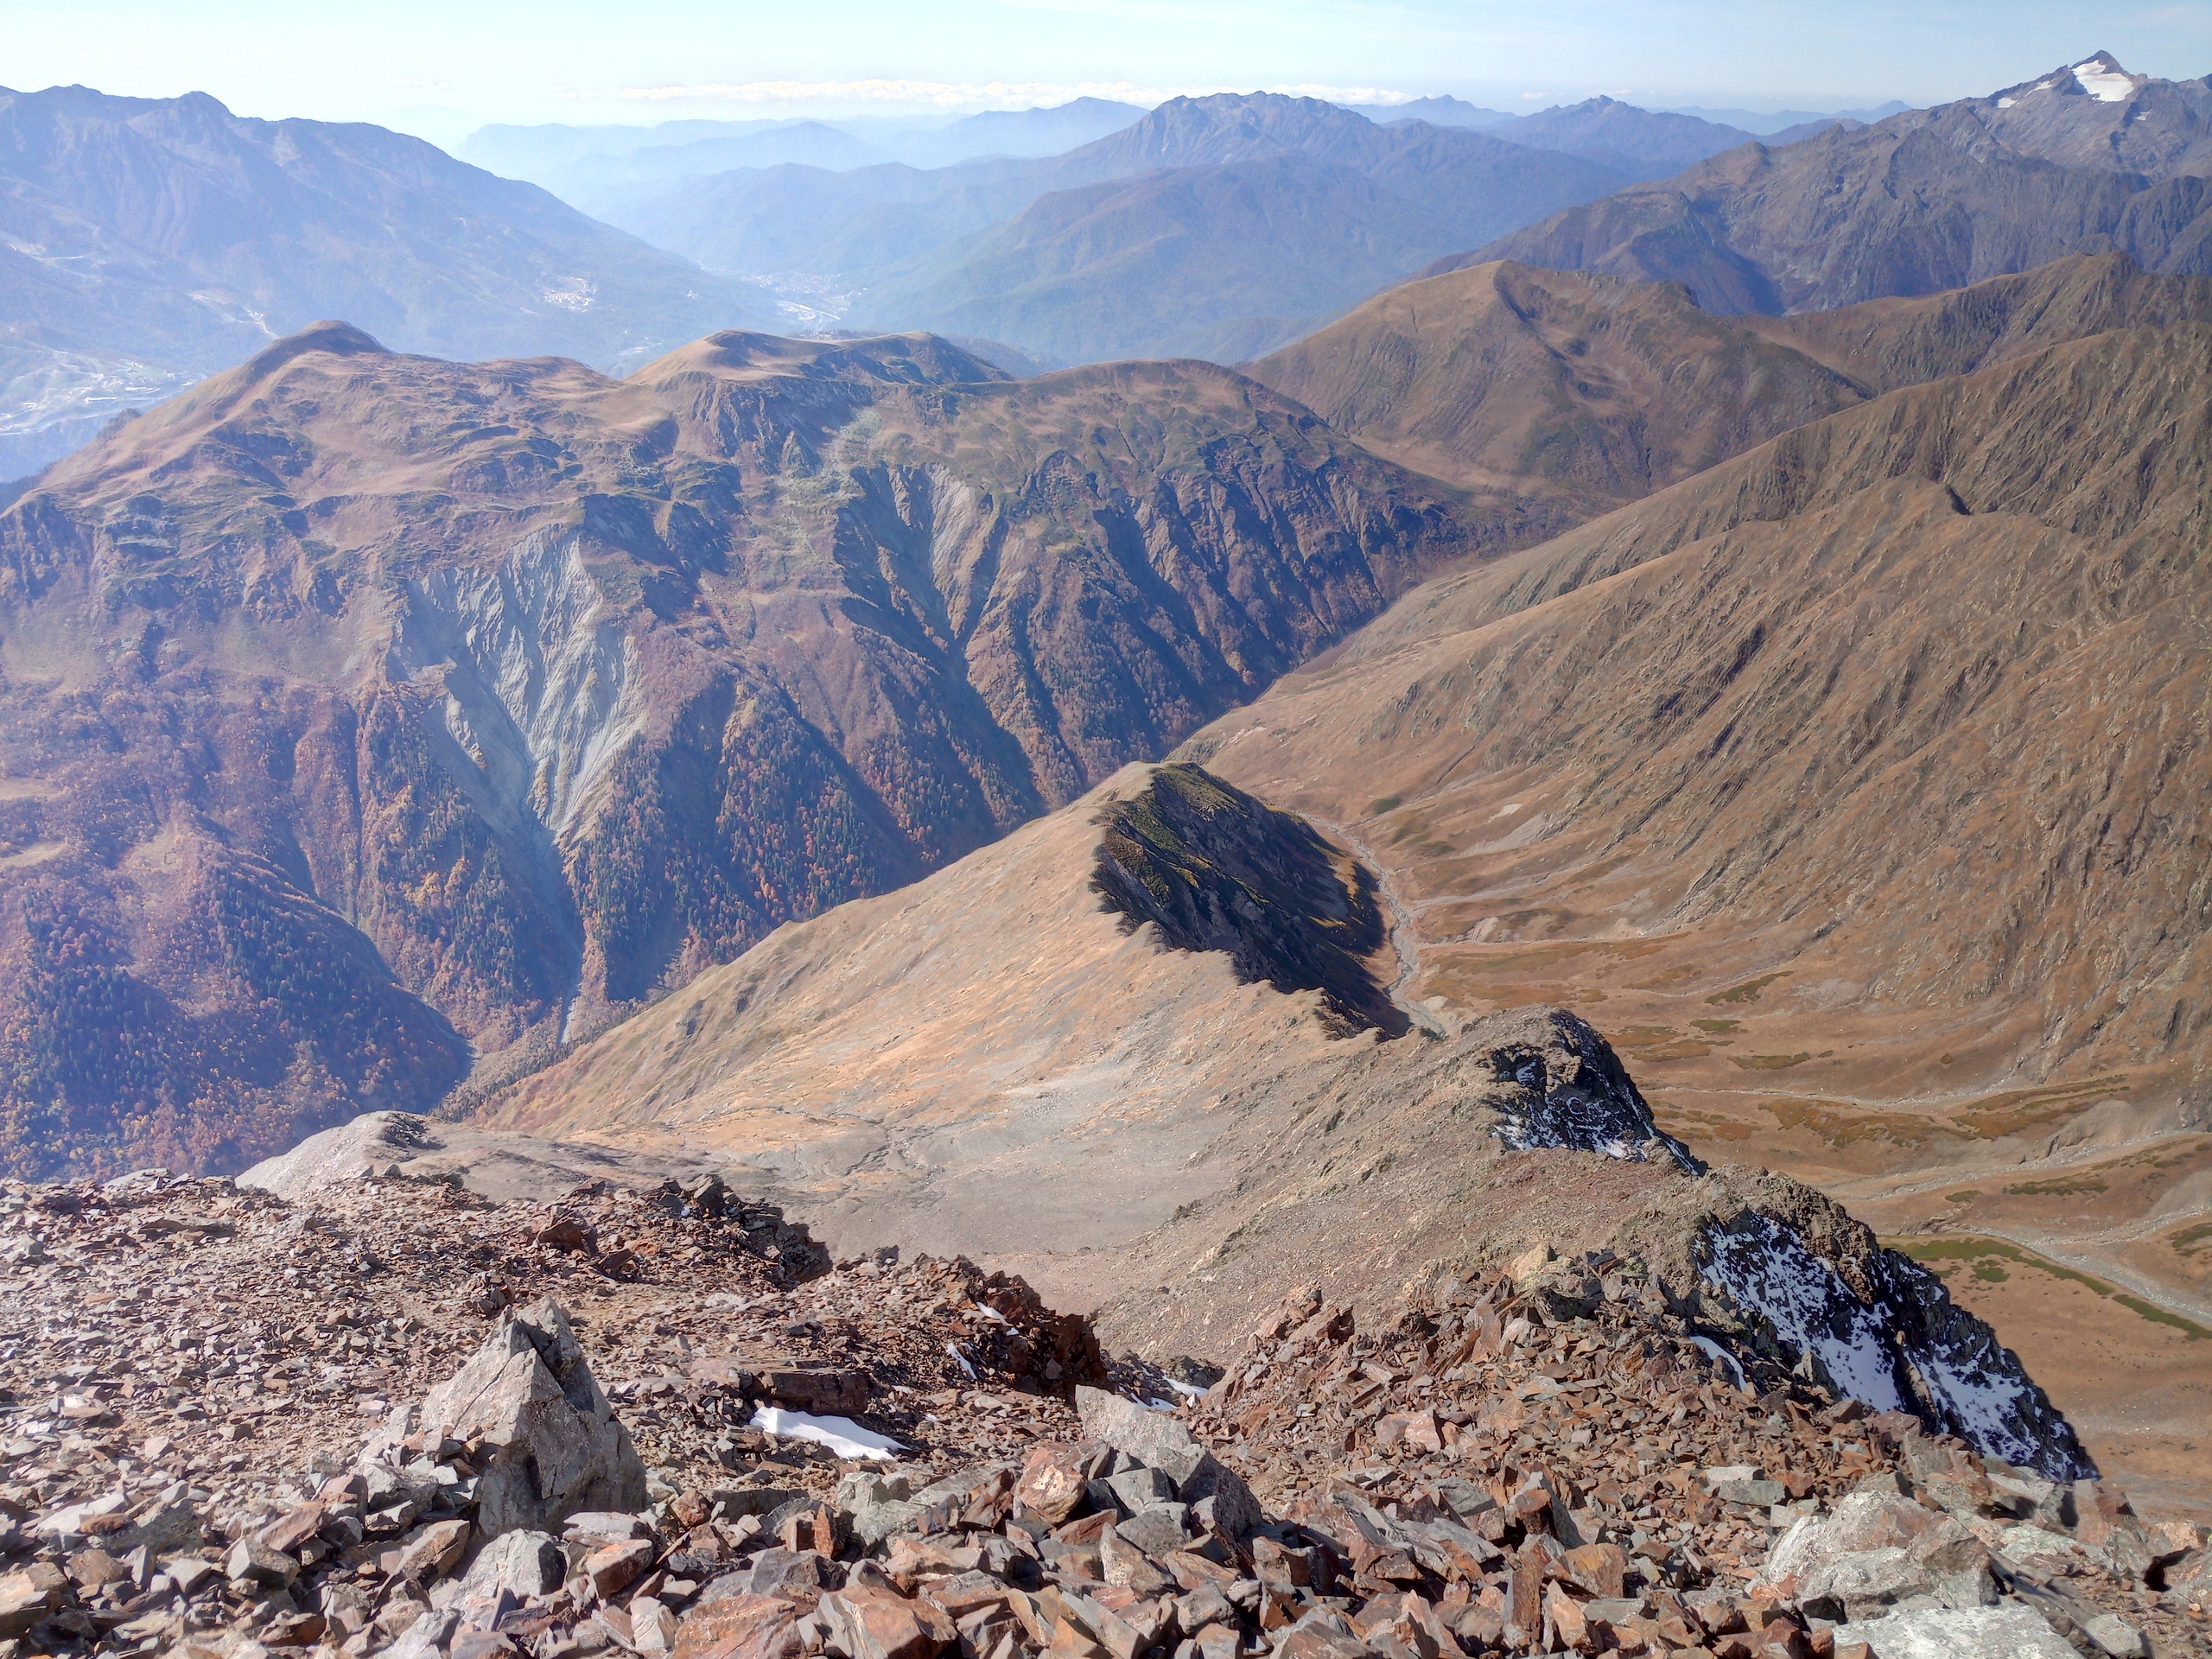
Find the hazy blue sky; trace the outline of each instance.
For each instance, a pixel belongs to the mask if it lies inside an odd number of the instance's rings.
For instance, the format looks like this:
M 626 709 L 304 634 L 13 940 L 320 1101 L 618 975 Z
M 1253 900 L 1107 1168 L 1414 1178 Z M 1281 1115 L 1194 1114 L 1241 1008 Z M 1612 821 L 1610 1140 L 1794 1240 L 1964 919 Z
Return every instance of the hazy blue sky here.
M 244 114 L 383 119 L 426 130 L 494 120 L 596 121 L 1015 106 L 1062 101 L 1083 90 L 1148 102 L 1181 90 L 1308 87 L 1329 95 L 1449 92 L 1498 107 L 1529 108 L 1603 92 L 1649 104 L 1840 106 L 1898 98 L 1917 104 L 1994 89 L 2102 48 L 2134 70 L 2180 78 L 2212 73 L 2212 3 L 2086 3 L 2076 0 L 785 0 L 774 5 L 692 0 L 385 0 L 375 4 L 265 0 L 0 0 L 0 82 L 22 89 L 72 81 L 139 96 L 208 90 Z

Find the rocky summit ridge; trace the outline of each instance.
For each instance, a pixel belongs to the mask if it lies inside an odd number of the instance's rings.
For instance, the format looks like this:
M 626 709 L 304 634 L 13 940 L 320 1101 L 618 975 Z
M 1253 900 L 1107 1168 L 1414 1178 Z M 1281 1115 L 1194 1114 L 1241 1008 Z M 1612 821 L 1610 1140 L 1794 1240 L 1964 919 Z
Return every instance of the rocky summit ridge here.
M 1052 1313 L 1025 1284 L 956 1259 L 845 1258 L 712 1177 L 635 1188 L 587 1180 L 550 1202 L 496 1199 L 386 1166 L 289 1199 L 229 1180 L 143 1173 L 101 1185 L 0 1187 L 0 1655 L 162 1652 L 180 1659 L 613 1654 L 858 1659 L 1145 1659 L 1625 1652 L 1755 1659 L 1812 1656 L 2178 1652 L 2201 1639 L 2212 1580 L 2200 1529 L 2143 1521 L 2107 1483 L 2044 1478 L 1700 1334 L 1636 1257 L 1531 1253 L 1504 1268 L 1418 1291 L 1370 1318 L 1301 1287 L 1218 1357 L 1107 1361 L 1087 1320 Z
M 1885 1409 L 1905 1409 L 1993 1454 L 2069 1479 L 2094 1468 L 2069 1425 L 1986 1326 L 1955 1306 L 1940 1281 L 1810 1189 L 1760 1170 L 1706 1165 L 1656 1125 L 1650 1106 L 1607 1041 L 1570 1011 L 1541 1006 L 1445 1021 L 1382 978 L 1383 906 L 1363 863 L 1307 824 L 1186 764 L 1130 769 L 1090 798 L 905 892 L 798 926 L 522 1084 L 461 1133 L 442 1166 L 467 1177 L 495 1128 L 627 1156 L 719 1156 L 733 1185 L 803 1214 L 849 1254 L 901 1242 L 988 1253 L 1067 1305 L 1096 1308 L 1107 1337 L 1155 1354 L 1205 1351 L 1303 1281 L 1369 1318 L 1411 1283 L 1438 1287 L 1539 1249 L 1642 1261 L 1662 1299 L 1712 1340 Z M 289 1190 L 384 1157 L 384 1131 L 363 1125 L 323 1135 L 253 1179 Z M 1009 976 L 1009 940 L 1034 968 Z

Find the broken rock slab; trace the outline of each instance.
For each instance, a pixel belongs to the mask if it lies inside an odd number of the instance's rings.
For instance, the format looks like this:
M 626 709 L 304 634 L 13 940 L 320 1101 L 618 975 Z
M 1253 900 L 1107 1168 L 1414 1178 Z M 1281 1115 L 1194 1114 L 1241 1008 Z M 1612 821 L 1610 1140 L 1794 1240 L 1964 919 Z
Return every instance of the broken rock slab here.
M 457 1374 L 428 1395 L 418 1414 L 423 1435 L 482 1442 L 492 1454 L 479 1479 L 476 1525 L 485 1539 L 517 1530 L 557 1531 L 567 1516 L 581 1511 L 636 1512 L 648 1503 L 644 1463 L 591 1372 L 563 1309 L 548 1297 L 508 1315 Z
M 1830 1515 L 1801 1518 L 1774 1544 L 1764 1567 L 1764 1580 L 1774 1592 L 1809 1609 L 1858 1619 L 1873 1618 L 1883 1607 L 1901 1604 L 1956 1608 L 1982 1605 L 1996 1599 L 1986 1548 L 1954 1516 L 1932 1510 L 1909 1498 L 1875 1492 L 1854 1492 L 1842 1498 Z M 1717 1490 L 1751 1484 L 1723 1478 Z
M 1893 1613 L 1878 1619 L 1837 1626 L 1834 1636 L 1838 1649 L 1853 1643 L 1863 1643 L 1876 1659 L 2078 1659 L 2075 1648 L 2057 1636 L 2037 1613 L 2016 1601 L 1993 1606 Z
M 1243 1478 L 1220 1463 L 1176 1416 L 1103 1391 L 1079 1385 L 1074 1392 L 1084 1435 L 1110 1446 L 1142 1465 L 1162 1472 L 1174 1484 L 1176 1501 L 1193 1507 L 1211 1499 L 1211 1524 L 1232 1537 L 1241 1537 L 1263 1519 L 1258 1503 Z

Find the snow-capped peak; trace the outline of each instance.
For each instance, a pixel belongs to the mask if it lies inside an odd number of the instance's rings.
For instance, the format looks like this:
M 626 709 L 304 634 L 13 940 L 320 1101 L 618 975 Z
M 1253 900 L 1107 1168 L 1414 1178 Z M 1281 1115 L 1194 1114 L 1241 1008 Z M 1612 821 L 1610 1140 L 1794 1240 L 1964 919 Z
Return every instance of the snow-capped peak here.
M 2100 54 L 2073 67 L 2072 73 L 2083 90 L 2098 101 L 2113 103 L 2126 100 L 2135 91 L 2135 80 L 2107 54 Z

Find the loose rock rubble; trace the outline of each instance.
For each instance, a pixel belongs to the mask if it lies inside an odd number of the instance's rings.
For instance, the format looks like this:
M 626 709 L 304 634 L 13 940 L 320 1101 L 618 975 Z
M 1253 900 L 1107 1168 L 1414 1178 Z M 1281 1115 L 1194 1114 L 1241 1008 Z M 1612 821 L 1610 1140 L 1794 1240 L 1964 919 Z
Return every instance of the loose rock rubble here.
M 1452 1285 L 1376 1332 L 1308 1291 L 1292 1294 L 1223 1375 L 1198 1361 L 1107 1365 L 1085 1322 L 1050 1313 L 1025 1285 L 953 1260 L 830 1262 L 803 1230 L 708 1180 L 645 1194 L 589 1189 L 550 1207 L 488 1202 L 445 1183 L 372 1179 L 289 1204 L 227 1184 L 144 1175 L 108 1185 L 2 1192 L 0 1659 L 46 1651 L 168 1653 L 182 1659 L 609 1654 L 685 1659 L 1352 1659 L 1605 1651 L 1723 1659 L 2203 1651 L 2212 1566 L 2196 1528 L 2143 1522 L 2109 1484 L 2044 1481 L 1790 1376 L 1708 1352 L 1632 1261 L 1529 1259 L 1487 1283 Z
M 99 1185 L 0 1185 L 0 1657 L 73 1647 L 118 1651 L 326 1645 L 362 1654 L 398 1637 L 407 1605 L 477 1559 L 487 1531 L 546 1518 L 545 1493 L 663 1517 L 679 1492 L 719 1493 L 728 1515 L 751 1515 L 804 1494 L 829 1497 L 842 1472 L 832 1448 L 754 1426 L 763 1415 L 856 1413 L 911 1459 L 963 1466 L 1073 1432 L 1068 1389 L 1107 1375 L 1087 1324 L 1049 1313 L 1027 1285 L 957 1260 L 830 1262 L 820 1246 L 772 1208 L 738 1203 L 713 1179 L 645 1193 L 589 1187 L 554 1206 L 493 1203 L 443 1180 L 368 1179 L 289 1203 L 229 1182 L 149 1173 Z M 543 1429 L 553 1399 L 584 1408 L 554 1465 L 522 1423 Z M 498 1384 L 533 1379 L 545 1398 L 508 1399 Z

